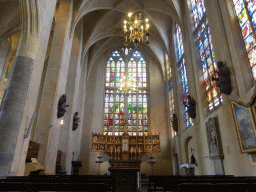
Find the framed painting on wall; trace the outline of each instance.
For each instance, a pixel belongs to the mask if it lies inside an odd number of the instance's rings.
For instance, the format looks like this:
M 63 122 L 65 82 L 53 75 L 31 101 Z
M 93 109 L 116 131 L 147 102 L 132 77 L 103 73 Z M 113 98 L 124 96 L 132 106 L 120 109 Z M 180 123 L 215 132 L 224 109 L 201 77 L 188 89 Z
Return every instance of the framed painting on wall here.
M 234 116 L 236 127 L 237 133 L 241 151 L 243 153 L 247 152 L 251 152 L 256 151 L 256 135 L 255 124 L 252 112 L 251 107 L 240 104 L 235 101 L 231 101 L 232 111 Z

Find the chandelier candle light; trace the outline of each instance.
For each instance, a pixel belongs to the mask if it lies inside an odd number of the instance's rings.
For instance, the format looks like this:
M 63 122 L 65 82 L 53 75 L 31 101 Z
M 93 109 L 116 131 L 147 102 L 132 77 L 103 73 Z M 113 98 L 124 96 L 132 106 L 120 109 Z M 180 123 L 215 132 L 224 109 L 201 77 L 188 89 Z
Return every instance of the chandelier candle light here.
M 148 30 L 149 28 L 148 19 L 146 18 L 144 23 L 142 19 L 141 18 L 141 13 L 139 13 L 139 18 L 136 14 L 133 20 L 131 19 L 132 13 L 128 13 L 128 17 L 129 19 L 127 22 L 125 19 L 124 24 L 124 32 L 123 36 L 125 37 L 125 44 L 126 46 L 129 44 L 128 39 L 130 40 L 130 43 L 134 43 L 136 48 L 138 47 L 138 43 L 143 42 L 144 42 L 147 44 L 149 44 L 149 38 L 148 40 L 149 34 Z M 144 25 L 145 23 L 145 27 Z
M 137 91 L 136 83 L 133 81 L 131 77 L 128 77 L 127 80 L 125 76 L 124 75 L 123 79 L 120 80 L 121 84 L 119 89 L 125 93 L 126 94 L 128 94 L 132 92 Z

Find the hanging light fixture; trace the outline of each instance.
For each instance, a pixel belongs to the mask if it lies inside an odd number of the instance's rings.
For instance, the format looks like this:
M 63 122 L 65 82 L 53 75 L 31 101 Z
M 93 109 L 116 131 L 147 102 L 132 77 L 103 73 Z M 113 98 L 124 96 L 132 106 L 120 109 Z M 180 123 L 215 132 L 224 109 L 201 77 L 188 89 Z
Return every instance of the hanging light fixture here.
M 132 14 L 131 12 L 127 14 L 129 19 L 127 22 L 125 19 L 124 24 L 124 32 L 123 36 L 125 37 L 125 43 L 126 47 L 129 43 L 134 43 L 136 48 L 137 48 L 139 43 L 146 42 L 144 43 L 149 44 L 149 38 L 148 40 L 149 34 L 148 30 L 149 28 L 148 20 L 146 17 L 145 22 L 141 19 L 141 13 L 139 13 L 139 17 L 138 18 L 137 13 L 132 20 L 131 16 L 132 18 Z
M 136 84 L 132 79 L 132 77 L 128 77 L 127 80 L 125 76 L 121 79 L 120 80 L 120 91 L 124 92 L 126 95 L 132 92 L 138 91 L 137 90 Z

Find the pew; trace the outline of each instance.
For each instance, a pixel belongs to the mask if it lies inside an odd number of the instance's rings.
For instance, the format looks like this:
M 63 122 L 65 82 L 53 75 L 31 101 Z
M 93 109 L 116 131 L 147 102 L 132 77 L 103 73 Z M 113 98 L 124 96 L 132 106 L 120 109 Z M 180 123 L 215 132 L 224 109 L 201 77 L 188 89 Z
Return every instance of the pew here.
M 229 191 L 234 190 L 241 188 L 241 191 L 249 192 L 251 190 L 255 191 L 256 183 L 256 177 L 235 177 L 232 175 L 206 175 L 202 176 L 149 176 L 149 185 L 148 190 L 149 192 L 164 191 L 177 191 L 181 192 L 182 191 L 199 191 L 212 192 L 217 191 L 215 192 L 223 191 L 224 189 Z
M 9 177 L 0 180 L 0 185 L 2 189 L 8 189 L 8 191 L 113 191 L 112 177 L 108 176 L 104 176 L 78 175 L 32 175 L 30 176 L 15 176 Z

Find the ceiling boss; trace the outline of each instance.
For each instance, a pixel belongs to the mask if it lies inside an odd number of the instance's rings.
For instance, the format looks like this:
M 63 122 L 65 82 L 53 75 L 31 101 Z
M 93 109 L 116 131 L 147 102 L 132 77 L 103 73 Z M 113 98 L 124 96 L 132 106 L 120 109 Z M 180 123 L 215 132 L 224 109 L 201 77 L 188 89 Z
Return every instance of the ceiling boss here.
M 139 17 L 138 18 L 137 13 L 132 20 L 131 16 L 132 18 L 132 14 L 131 12 L 127 14 L 129 19 L 127 22 L 125 19 L 124 24 L 124 32 L 123 36 L 125 37 L 125 43 L 126 47 L 129 43 L 134 43 L 135 44 L 135 48 L 137 48 L 139 43 L 142 42 L 146 42 L 144 43 L 149 44 L 149 38 L 148 40 L 149 34 L 148 30 L 149 28 L 148 20 L 146 17 L 145 22 L 141 19 L 141 13 L 139 13 Z M 129 42 L 128 41 L 129 38 Z

